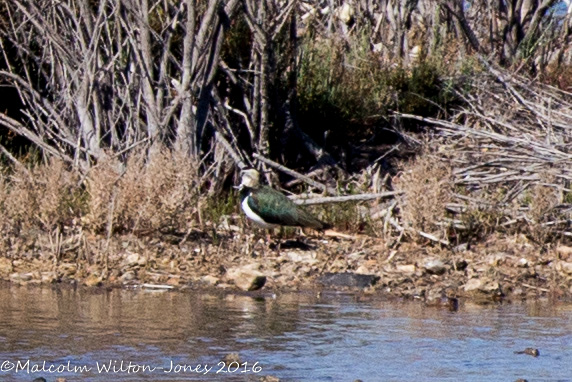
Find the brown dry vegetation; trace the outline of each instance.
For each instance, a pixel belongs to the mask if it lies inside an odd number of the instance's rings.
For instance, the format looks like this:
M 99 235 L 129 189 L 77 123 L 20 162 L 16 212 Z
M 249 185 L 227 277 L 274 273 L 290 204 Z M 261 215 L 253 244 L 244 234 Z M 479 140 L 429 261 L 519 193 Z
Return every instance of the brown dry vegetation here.
M 81 217 L 82 226 L 94 233 L 111 232 L 145 233 L 152 232 L 184 232 L 190 227 L 197 224 L 200 189 L 200 179 L 197 172 L 197 167 L 192 160 L 181 155 L 158 152 L 149 157 L 141 153 L 131 156 L 124 166 L 120 161 L 108 160 L 101 161 L 87 173 L 85 183 L 86 202 L 85 215 Z
M 443 221 L 447 212 L 446 207 L 452 200 L 454 184 L 451 173 L 452 169 L 449 165 L 428 154 L 421 154 L 410 163 L 406 163 L 399 176 L 395 179 L 394 186 L 396 190 L 403 191 L 400 215 L 403 221 L 413 229 L 429 233 L 433 233 L 437 231 L 442 232 L 446 227 L 436 225 Z M 437 236 L 444 236 L 438 232 Z
M 492 301 L 505 296 L 520 298 L 547 296 L 566 298 L 571 294 L 569 286 L 572 260 L 570 247 L 553 242 L 556 232 L 544 223 L 552 221 L 559 196 L 552 187 L 537 183 L 523 193 L 521 202 L 496 213 L 496 221 L 468 209 L 458 213 L 460 224 L 452 224 L 455 183 L 452 168 L 436 158 L 437 148 L 404 163 L 392 182 L 396 190 L 404 192 L 396 199 L 400 207 L 392 215 L 405 229 L 405 234 L 390 229 L 383 234 L 384 217 L 375 219 L 355 213 L 346 205 L 328 205 L 313 211 L 335 218 L 336 228 L 352 234 L 353 238 L 329 237 L 302 239 L 305 245 L 290 248 L 288 243 L 301 244 L 295 231 L 282 232 L 286 245 L 279 251 L 268 246 L 238 212 L 236 203 L 228 203 L 226 211 L 200 194 L 200 180 L 191 161 L 164 152 L 156 154 L 153 165 L 136 154 L 124 167 L 112 160 L 95 165 L 82 181 L 72 169 L 54 159 L 26 170 L 7 171 L 0 186 L 3 235 L 0 276 L 17 283 L 66 282 L 94 285 L 166 284 L 177 287 L 232 286 L 234 281 L 229 275 L 237 269 L 248 269 L 268 275 L 267 288 L 314 288 L 316 281 L 325 272 L 353 272 L 380 275 L 381 279 L 373 290 L 404 297 L 424 299 L 428 304 L 448 304 L 450 297 L 466 296 L 481 301 Z M 519 230 L 503 228 L 501 223 L 511 214 L 523 213 L 523 205 L 528 208 Z M 492 231 L 467 244 L 467 231 L 486 221 Z M 443 272 L 433 273 L 427 264 L 436 259 L 442 262 Z M 453 244 L 446 246 L 419 235 L 421 231 Z M 358 230 L 375 233 L 371 235 L 356 234 Z M 373 211 L 378 203 L 365 203 Z
M 18 234 L 32 230 L 38 230 L 50 232 L 58 227 L 72 224 L 72 220 L 79 216 L 81 208 L 81 198 L 78 192 L 79 175 L 71 170 L 61 161 L 54 159 L 43 165 L 36 166 L 27 170 L 23 168 L 14 168 L 12 173 L 8 168 L 3 168 L 0 189 L 0 200 L 1 206 L 0 211 L 2 223 L 2 233 L 4 237 Z
M 42 151 L 44 160 L 38 163 L 2 142 L 3 165 L 0 181 L 1 277 L 20 283 L 69 281 L 94 285 L 105 283 L 120 285 L 147 282 L 177 285 L 232 285 L 231 270 L 245 265 L 266 274 L 272 287 L 309 286 L 323 273 L 348 271 L 381 275 L 382 290 L 407 297 L 476 291 L 495 298 L 505 294 L 569 296 L 572 277 L 571 125 L 572 121 L 570 15 L 546 12 L 553 2 L 519 4 L 518 11 L 495 2 L 472 2 L 468 8 L 461 2 L 393 1 L 332 1 L 334 10 L 317 1 L 189 1 L 159 2 L 146 13 L 148 2 L 102 1 L 98 8 L 78 7 L 75 0 L 66 0 L 50 7 L 40 1 L 0 0 L 0 36 L 4 54 L 0 58 L 0 81 L 14 88 L 21 102 L 15 109 L 0 113 L 0 125 Z M 296 179 L 267 175 L 276 185 L 290 181 L 292 190 L 336 196 L 389 192 L 388 196 L 361 203 L 349 202 L 314 207 L 312 211 L 352 238 L 308 239 L 309 249 L 277 251 L 266 244 L 240 214 L 230 186 L 235 168 L 251 164 L 268 171 L 267 162 L 252 162 L 253 153 L 307 173 L 319 185 L 295 186 Z M 445 266 L 444 274 L 433 274 L 424 267 L 429 258 L 438 258 Z M 283 238 L 299 237 L 299 232 L 284 230 Z M 341 14 L 347 3 L 353 7 L 345 19 Z

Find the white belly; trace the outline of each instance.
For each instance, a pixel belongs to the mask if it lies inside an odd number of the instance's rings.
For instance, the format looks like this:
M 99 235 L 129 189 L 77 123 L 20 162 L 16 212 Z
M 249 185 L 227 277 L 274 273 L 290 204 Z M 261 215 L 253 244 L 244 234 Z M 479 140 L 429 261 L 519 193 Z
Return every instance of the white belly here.
M 242 209 L 248 218 L 258 225 L 263 228 L 269 229 L 272 228 L 277 227 L 277 225 L 267 223 L 263 220 L 255 213 L 251 209 L 248 204 L 248 200 L 250 196 L 246 196 L 243 200 L 241 204 Z

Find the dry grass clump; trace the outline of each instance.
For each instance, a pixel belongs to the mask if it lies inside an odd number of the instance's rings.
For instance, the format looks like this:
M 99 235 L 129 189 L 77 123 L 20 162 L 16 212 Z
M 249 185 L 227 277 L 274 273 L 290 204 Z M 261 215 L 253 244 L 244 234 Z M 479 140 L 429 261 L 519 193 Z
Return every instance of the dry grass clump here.
M 60 160 L 53 158 L 43 164 L 32 167 L 28 171 L 16 167 L 10 175 L 2 175 L 0 179 L 0 214 L 2 221 L 3 232 L 16 234 L 24 230 L 36 228 L 51 232 L 58 226 L 70 225 L 73 219 L 80 214 L 81 200 L 78 184 L 79 177 L 74 173 Z
M 31 232 L 52 234 L 57 228 L 61 232 L 89 231 L 95 234 L 109 234 L 115 232 L 129 233 L 170 232 L 185 232 L 192 223 L 198 220 L 199 178 L 196 165 L 182 155 L 165 151 L 150 155 L 143 152 L 132 154 L 125 164 L 111 157 L 100 161 L 83 177 L 76 171 L 60 160 L 53 158 L 27 169 L 18 167 L 0 169 L 0 228 L 5 237 L 17 236 Z
M 562 223 L 568 224 L 569 217 L 563 216 L 561 211 L 556 207 L 562 203 L 560 193 L 558 190 L 543 183 L 536 183 L 524 196 L 521 201 L 527 209 L 526 214 L 528 236 L 538 243 L 545 243 L 549 241 L 557 235 Z
M 83 219 L 84 224 L 91 230 L 97 232 L 107 231 L 134 232 L 144 233 L 151 231 L 185 231 L 190 223 L 197 215 L 197 208 L 199 197 L 199 179 L 196 166 L 192 161 L 182 155 L 165 152 L 157 152 L 149 157 L 143 153 L 133 154 L 124 166 L 115 160 L 102 161 L 90 171 L 86 180 L 86 188 L 88 195 L 88 212 Z
M 406 227 L 443 237 L 438 231 L 443 231 L 442 223 L 446 215 L 446 204 L 451 202 L 453 193 L 453 182 L 451 168 L 441 161 L 427 153 L 419 156 L 405 166 L 400 176 L 394 180 L 395 190 L 403 192 L 400 205 L 400 212 L 402 223 Z

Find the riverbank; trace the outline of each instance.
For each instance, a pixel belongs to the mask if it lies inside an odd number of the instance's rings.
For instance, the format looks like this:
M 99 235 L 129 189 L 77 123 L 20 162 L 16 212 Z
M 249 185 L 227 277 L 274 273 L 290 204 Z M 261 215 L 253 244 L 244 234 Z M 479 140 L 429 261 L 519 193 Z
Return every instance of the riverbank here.
M 110 240 L 86 236 L 73 236 L 65 242 L 56 242 L 45 234 L 30 238 L 13 238 L 11 248 L 0 260 L 0 278 L 19 285 L 64 283 L 89 286 L 126 287 L 141 286 L 178 289 L 195 288 L 215 288 L 228 291 L 321 289 L 362 290 L 367 294 L 378 294 L 409 299 L 420 299 L 431 305 L 450 305 L 459 298 L 485 303 L 507 299 L 532 299 L 548 297 L 568 301 L 572 301 L 572 247 L 561 245 L 542 250 L 523 235 L 506 237 L 494 236 L 473 246 L 445 249 L 434 246 L 405 243 L 394 249 L 389 248 L 383 240 L 363 235 L 342 237 L 330 231 L 321 236 L 293 236 L 281 241 L 280 249 L 276 247 L 277 239 L 273 237 L 269 245 L 250 230 L 234 227 L 234 230 L 217 230 L 216 236 L 193 230 L 183 237 L 167 236 L 159 237 L 114 236 Z

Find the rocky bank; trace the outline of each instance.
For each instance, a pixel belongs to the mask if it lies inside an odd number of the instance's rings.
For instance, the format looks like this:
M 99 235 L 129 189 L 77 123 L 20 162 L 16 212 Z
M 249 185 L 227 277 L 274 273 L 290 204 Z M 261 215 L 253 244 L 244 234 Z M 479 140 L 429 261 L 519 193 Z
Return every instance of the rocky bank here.
M 233 291 L 319 289 L 360 290 L 367 293 L 422 300 L 429 305 L 454 306 L 457 299 L 464 298 L 484 303 L 510 299 L 530 299 L 548 297 L 563 300 L 572 300 L 572 247 L 556 244 L 550 248 L 540 248 L 523 236 L 500 237 L 492 236 L 488 240 L 470 247 L 440 248 L 435 246 L 403 243 L 395 249 L 380 239 L 366 236 L 299 236 L 279 242 L 275 237 L 268 241 L 251 233 L 227 231 L 209 235 L 196 231 L 181 237 L 144 238 L 131 236 L 120 236 L 109 239 L 81 236 L 59 243 L 45 236 L 12 239 L 11 244 L 0 259 L 0 278 L 19 285 L 68 283 L 85 286 L 187 288 L 216 288 Z

